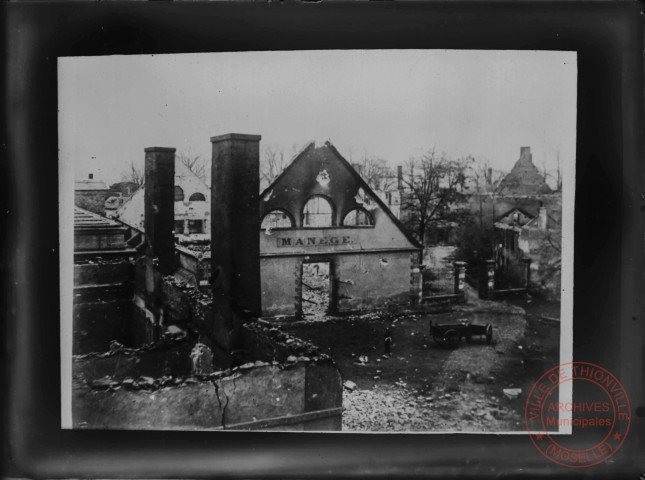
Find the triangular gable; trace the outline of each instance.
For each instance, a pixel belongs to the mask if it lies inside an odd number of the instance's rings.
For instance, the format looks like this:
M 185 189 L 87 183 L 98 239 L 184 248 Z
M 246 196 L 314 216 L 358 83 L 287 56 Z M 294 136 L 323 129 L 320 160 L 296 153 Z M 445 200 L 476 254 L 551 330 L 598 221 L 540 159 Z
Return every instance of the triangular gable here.
M 309 170 L 301 162 L 314 158 L 322 163 L 336 161 L 351 181 L 355 183 L 379 208 L 400 234 L 410 243 L 412 248 L 421 249 L 420 245 L 406 230 L 400 221 L 360 175 L 329 141 L 322 146 L 317 148 L 312 141 L 301 151 L 285 169 L 260 195 L 261 211 L 262 216 L 274 209 L 286 209 L 294 218 L 300 214 L 304 199 L 308 197 L 313 184 L 311 172 L 307 172 L 307 178 L 302 177 L 298 178 L 301 172 Z M 290 197 L 296 196 L 301 193 L 299 201 L 292 201 Z M 320 150 L 320 157 L 312 157 L 316 150 Z M 353 196 L 351 201 L 346 201 L 347 205 L 352 206 Z M 323 149 L 327 149 L 331 156 L 325 154 Z M 343 228 L 338 221 L 337 228 Z M 292 206 L 291 211 L 287 205 Z M 337 180 L 332 177 L 332 182 Z
M 422 247 L 416 239 L 412 237 L 398 218 L 393 214 L 389 208 L 365 181 L 362 177 L 351 165 L 337 150 L 329 141 L 324 144 L 329 147 L 339 158 L 345 165 L 348 170 L 359 183 L 367 194 L 378 204 L 381 209 L 390 219 L 405 237 L 417 248 L 421 249 Z
M 532 214 L 522 209 L 517 207 L 514 207 L 509 210 L 503 214 L 499 216 L 497 221 L 503 222 L 503 221 L 511 219 L 516 212 L 521 214 L 526 217 L 528 218 L 527 222 L 530 221 L 536 217 Z

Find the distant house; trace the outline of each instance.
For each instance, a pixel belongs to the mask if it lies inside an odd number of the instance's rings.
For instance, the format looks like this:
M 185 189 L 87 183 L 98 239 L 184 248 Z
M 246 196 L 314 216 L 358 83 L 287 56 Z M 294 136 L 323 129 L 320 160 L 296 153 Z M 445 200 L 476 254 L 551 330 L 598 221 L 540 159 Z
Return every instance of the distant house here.
M 197 240 L 210 238 L 211 229 L 210 214 L 210 190 L 204 182 L 191 171 L 180 161 L 176 161 L 175 168 L 175 234 L 180 242 L 184 239 Z M 110 216 L 117 219 L 125 224 L 143 231 L 144 227 L 144 201 L 145 181 L 144 184 L 111 213 Z M 119 203 L 117 196 L 113 203 Z
M 496 270 L 503 275 L 519 277 L 513 279 L 519 282 L 523 281 L 524 270 L 522 264 L 523 259 L 530 260 L 530 286 L 549 296 L 559 298 L 560 286 L 561 238 L 562 232 L 560 210 L 549 213 L 544 205 L 540 205 L 536 216 L 516 207 L 503 215 L 493 224 L 500 235 L 500 242 L 496 247 Z
M 110 185 L 110 195 L 105 202 L 105 217 L 112 218 L 115 216 L 117 209 L 123 205 L 134 192 L 139 189 L 140 185 L 138 183 L 129 181 L 124 181 Z
M 104 214 L 104 205 L 106 200 L 110 195 L 110 191 L 105 182 L 94 179 L 93 174 L 89 174 L 88 179 L 79 180 L 75 181 L 75 206 L 79 207 L 94 213 L 102 215 Z

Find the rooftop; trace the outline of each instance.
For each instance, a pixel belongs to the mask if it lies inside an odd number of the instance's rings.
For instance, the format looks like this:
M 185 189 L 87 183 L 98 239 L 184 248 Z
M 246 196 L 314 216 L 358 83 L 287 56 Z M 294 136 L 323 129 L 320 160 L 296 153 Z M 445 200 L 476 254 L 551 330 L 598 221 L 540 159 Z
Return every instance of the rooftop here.
M 90 190 L 109 190 L 105 182 L 99 180 L 87 179 L 79 180 L 75 181 L 75 190 L 87 191 Z
M 74 209 L 74 228 L 76 229 L 104 227 L 122 227 L 122 225 L 107 218 L 75 206 Z

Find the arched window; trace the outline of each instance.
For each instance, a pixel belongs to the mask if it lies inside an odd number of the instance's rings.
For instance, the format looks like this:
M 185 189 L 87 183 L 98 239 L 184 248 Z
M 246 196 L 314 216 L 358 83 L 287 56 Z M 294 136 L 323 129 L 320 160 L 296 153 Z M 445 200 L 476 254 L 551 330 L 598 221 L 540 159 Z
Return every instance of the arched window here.
M 197 193 L 193 193 L 189 198 L 189 201 L 206 201 L 205 195 L 199 192 L 195 192 Z
M 175 186 L 174 189 L 174 197 L 175 201 L 183 201 L 184 199 L 184 193 L 183 189 L 179 186 Z
M 329 200 L 321 196 L 314 196 L 307 202 L 303 210 L 303 227 L 325 227 L 332 226 L 333 208 Z
M 290 215 L 284 211 L 280 210 L 272 210 L 264 216 L 261 224 L 261 228 L 264 229 L 271 228 L 269 229 L 280 228 L 293 228 L 293 223 L 292 219 Z
M 342 222 L 343 226 L 373 226 L 374 222 L 373 218 L 369 212 L 362 208 L 355 208 L 347 212 L 344 217 Z

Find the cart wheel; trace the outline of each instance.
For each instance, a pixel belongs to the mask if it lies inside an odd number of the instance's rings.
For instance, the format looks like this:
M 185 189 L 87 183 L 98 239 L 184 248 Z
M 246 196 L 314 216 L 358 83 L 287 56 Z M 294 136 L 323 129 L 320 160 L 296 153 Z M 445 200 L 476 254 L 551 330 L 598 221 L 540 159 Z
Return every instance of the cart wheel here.
M 457 330 L 452 329 L 445 332 L 443 336 L 442 340 L 446 348 L 453 349 L 457 347 L 460 341 L 460 335 Z
M 486 328 L 486 344 L 489 345 L 491 344 L 492 340 L 492 326 L 490 325 L 489 324 Z

